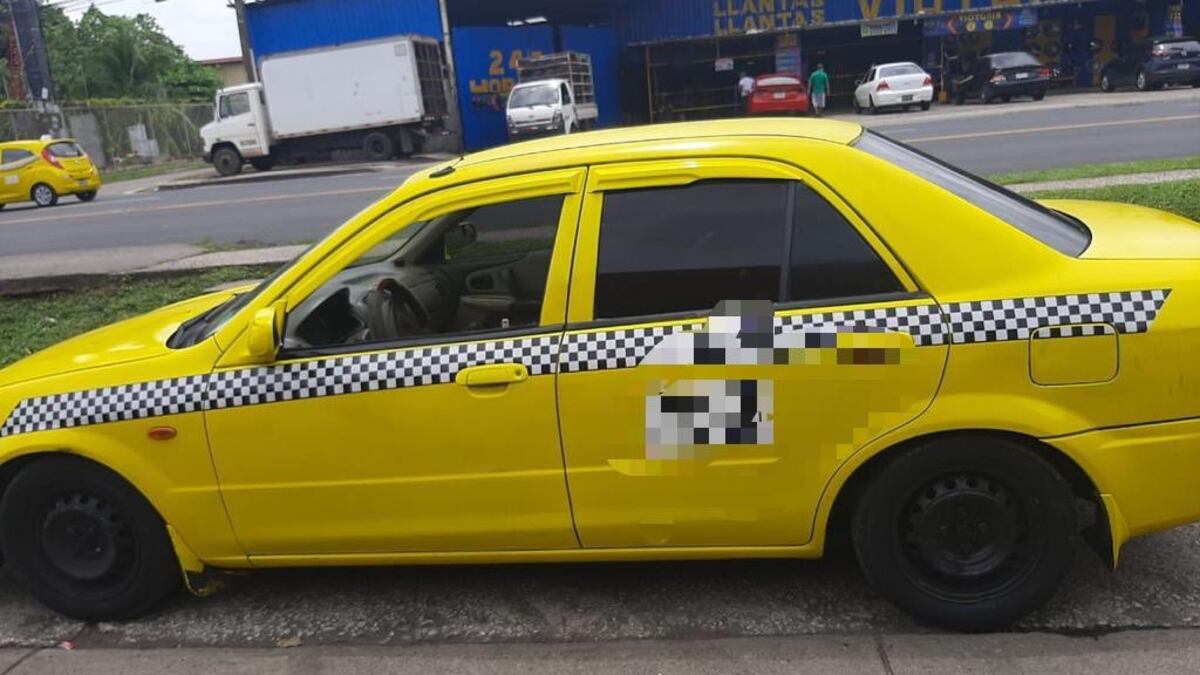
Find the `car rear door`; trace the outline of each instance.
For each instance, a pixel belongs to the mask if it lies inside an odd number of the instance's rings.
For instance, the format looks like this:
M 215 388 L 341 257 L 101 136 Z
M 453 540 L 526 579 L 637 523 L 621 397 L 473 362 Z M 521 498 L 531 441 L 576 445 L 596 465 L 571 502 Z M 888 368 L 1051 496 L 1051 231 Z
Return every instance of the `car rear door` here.
M 940 312 L 856 215 L 820 182 L 789 165 L 749 159 L 714 158 L 610 165 L 591 169 L 580 226 L 558 382 L 559 417 L 576 529 L 584 547 L 685 547 L 798 545 L 810 541 L 818 499 L 837 466 L 864 443 L 914 418 L 932 401 L 945 361 Z
M 30 166 L 38 159 L 31 151 L 20 148 L 5 148 L 0 153 L 0 203 L 7 203 L 15 201 L 22 201 L 28 198 L 28 189 L 23 186 L 28 182 L 23 180 L 30 170 Z

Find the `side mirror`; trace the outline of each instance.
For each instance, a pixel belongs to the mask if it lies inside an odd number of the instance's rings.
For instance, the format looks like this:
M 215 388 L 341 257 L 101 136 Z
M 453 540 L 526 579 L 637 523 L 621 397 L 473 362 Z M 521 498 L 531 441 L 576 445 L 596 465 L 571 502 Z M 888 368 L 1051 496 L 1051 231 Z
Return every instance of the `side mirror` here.
M 279 328 L 282 324 L 283 312 L 282 304 L 257 310 L 249 325 L 247 344 L 247 349 L 251 356 L 264 360 L 269 360 L 275 358 L 281 343 L 281 337 Z
M 864 83 L 864 79 L 858 79 L 854 81 L 855 86 L 860 86 Z

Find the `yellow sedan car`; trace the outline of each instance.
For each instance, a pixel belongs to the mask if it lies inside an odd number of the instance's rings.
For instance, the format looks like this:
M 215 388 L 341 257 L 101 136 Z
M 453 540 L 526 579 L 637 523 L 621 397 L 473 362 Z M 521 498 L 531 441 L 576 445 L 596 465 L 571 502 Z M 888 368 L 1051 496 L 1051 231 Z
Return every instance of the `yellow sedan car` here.
M 184 582 L 203 593 L 214 569 L 310 566 L 819 557 L 833 538 L 850 538 L 869 581 L 888 599 L 926 622 L 964 630 L 1004 626 L 1043 603 L 1062 582 L 1079 541 L 1088 541 L 1112 565 L 1129 538 L 1200 519 L 1200 265 L 1200 224 L 1158 211 L 1116 204 L 1028 201 L 852 123 L 810 120 L 754 120 L 655 126 L 539 140 L 472 155 L 418 174 L 259 286 L 200 297 L 63 343 L 0 371 L 0 536 L 5 557 L 43 603 L 73 617 L 108 620 L 144 614 Z
M 72 195 L 84 203 L 94 200 L 101 186 L 100 174 L 84 150 L 71 139 L 57 139 L 47 137 L 39 140 L 17 141 L 0 143 L 0 210 L 10 203 L 32 201 L 40 208 L 56 205 L 61 196 Z

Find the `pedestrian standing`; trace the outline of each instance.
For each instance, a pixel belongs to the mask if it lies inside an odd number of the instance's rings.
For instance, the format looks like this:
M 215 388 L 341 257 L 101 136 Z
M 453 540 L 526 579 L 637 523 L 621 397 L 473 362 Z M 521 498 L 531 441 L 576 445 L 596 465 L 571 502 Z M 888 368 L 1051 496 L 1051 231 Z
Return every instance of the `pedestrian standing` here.
M 820 117 L 826 106 L 826 97 L 829 92 L 829 79 L 823 68 L 823 64 L 818 63 L 814 71 L 810 76 L 808 85 L 810 94 L 810 100 L 813 110 L 815 116 Z
M 738 89 L 739 99 L 743 101 L 748 100 L 754 88 L 755 80 L 747 72 L 743 71 L 739 73 Z

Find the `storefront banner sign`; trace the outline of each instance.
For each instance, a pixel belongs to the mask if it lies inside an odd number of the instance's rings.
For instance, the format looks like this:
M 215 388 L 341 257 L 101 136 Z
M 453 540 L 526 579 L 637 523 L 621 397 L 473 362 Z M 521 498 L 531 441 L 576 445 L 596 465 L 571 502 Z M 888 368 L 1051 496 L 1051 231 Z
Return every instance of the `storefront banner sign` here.
M 734 70 L 734 60 L 731 58 L 720 58 L 715 60 L 715 72 L 728 72 Z
M 925 36 L 934 36 L 957 35 L 970 33 L 1012 30 L 1037 25 L 1037 11 L 1032 9 L 1020 10 L 994 10 L 964 13 L 924 19 L 923 29 Z
M 872 22 L 861 24 L 860 29 L 860 36 L 864 38 L 873 37 L 897 35 L 899 31 L 899 22 L 894 20 L 892 21 L 886 21 Z

